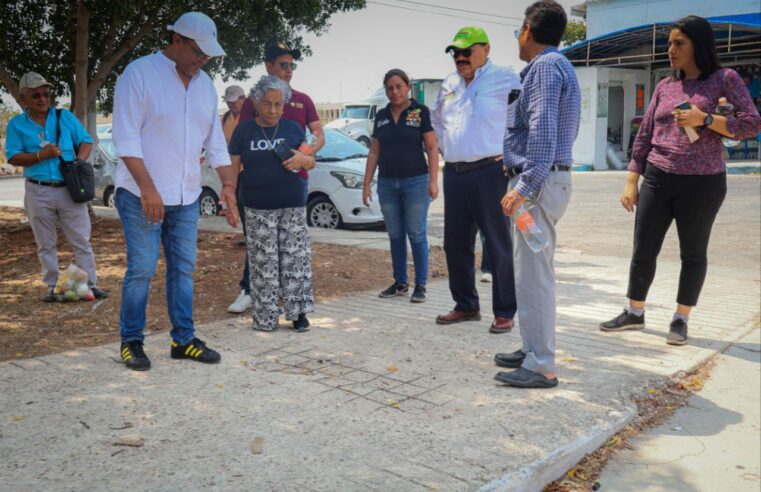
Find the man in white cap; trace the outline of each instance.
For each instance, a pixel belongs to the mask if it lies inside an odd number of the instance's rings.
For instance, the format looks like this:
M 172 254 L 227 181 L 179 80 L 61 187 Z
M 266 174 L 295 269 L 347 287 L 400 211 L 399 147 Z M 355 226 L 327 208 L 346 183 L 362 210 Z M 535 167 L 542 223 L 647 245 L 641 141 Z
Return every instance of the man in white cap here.
M 201 169 L 199 162 L 202 150 L 206 149 L 206 159 L 217 171 L 223 184 L 220 203 L 228 205 L 228 222 L 237 227 L 238 217 L 233 174 L 218 112 L 218 96 L 212 80 L 201 68 L 211 57 L 225 55 L 217 39 L 216 26 L 212 20 L 201 12 L 184 13 L 171 27 L 170 44 L 163 50 L 131 62 L 117 81 L 114 98 L 113 137 L 119 162 L 115 177 L 115 203 L 123 225 L 127 252 L 127 268 L 123 284 L 120 318 L 121 358 L 130 369 L 147 370 L 151 366 L 143 348 L 148 296 L 162 243 L 166 261 L 166 295 L 171 327 L 171 358 L 189 359 L 205 363 L 218 363 L 222 356 L 196 337 L 193 322 L 193 278 L 196 256 Z
M 229 110 L 223 114 L 222 119 L 223 132 L 227 143 L 229 144 L 233 132 L 239 121 L 241 110 L 246 99 L 246 95 L 243 89 L 237 85 L 232 85 L 226 88 L 223 98 Z

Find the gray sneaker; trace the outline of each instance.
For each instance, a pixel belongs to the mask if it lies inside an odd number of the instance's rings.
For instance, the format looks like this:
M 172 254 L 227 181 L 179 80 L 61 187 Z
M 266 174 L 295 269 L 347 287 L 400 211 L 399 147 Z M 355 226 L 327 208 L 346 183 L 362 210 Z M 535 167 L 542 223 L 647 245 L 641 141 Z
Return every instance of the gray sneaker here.
M 45 296 L 43 296 L 41 300 L 44 302 L 55 302 L 57 301 L 57 297 L 54 292 L 54 288 L 48 288 L 47 292 Z
M 688 326 L 683 320 L 679 319 L 671 321 L 670 328 L 667 338 L 667 344 L 672 345 L 678 345 L 678 346 L 687 344 L 687 340 Z
M 410 302 L 417 303 L 421 303 L 426 301 L 426 290 L 425 286 L 420 285 L 416 285 L 410 300 Z
M 601 331 L 612 332 L 630 330 L 640 330 L 645 328 L 645 319 L 644 314 L 640 316 L 633 315 L 625 308 L 623 312 L 616 317 L 609 321 L 601 323 L 599 327 Z

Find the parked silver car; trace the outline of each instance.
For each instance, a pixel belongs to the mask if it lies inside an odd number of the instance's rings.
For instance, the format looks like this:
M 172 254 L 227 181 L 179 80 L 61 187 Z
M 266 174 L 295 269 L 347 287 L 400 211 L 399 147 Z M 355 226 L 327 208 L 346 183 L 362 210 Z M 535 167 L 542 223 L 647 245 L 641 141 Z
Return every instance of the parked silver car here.
M 106 206 L 114 208 L 114 177 L 117 160 L 115 153 L 115 148 L 111 138 L 101 138 L 93 152 L 92 161 L 95 172 L 95 190 L 96 200 L 101 201 Z M 218 215 L 221 209 L 219 205 L 219 197 L 221 190 L 221 182 L 217 174 L 205 161 L 203 156 L 200 163 L 202 167 L 201 178 L 202 192 L 199 198 L 200 204 L 200 215 L 205 216 L 213 216 Z

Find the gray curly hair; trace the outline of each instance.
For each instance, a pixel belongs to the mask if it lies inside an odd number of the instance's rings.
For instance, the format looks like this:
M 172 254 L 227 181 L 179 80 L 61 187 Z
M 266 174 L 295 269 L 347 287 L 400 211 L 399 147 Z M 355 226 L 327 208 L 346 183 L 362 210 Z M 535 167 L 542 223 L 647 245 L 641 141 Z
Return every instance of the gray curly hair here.
M 281 92 L 286 103 L 291 99 L 291 89 L 287 83 L 272 75 L 266 75 L 261 77 L 251 90 L 249 95 L 255 100 L 260 100 L 268 91 L 275 90 Z

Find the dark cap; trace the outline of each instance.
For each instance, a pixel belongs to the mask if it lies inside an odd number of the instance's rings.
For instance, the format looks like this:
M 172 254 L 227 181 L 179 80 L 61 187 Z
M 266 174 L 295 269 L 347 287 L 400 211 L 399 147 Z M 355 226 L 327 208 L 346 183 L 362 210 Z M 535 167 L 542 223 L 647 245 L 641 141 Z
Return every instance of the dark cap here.
M 292 56 L 296 60 L 300 60 L 301 56 L 301 51 L 297 49 L 291 50 L 288 46 L 281 42 L 277 42 L 266 47 L 265 52 L 265 62 L 272 62 L 281 56 L 287 54 Z

